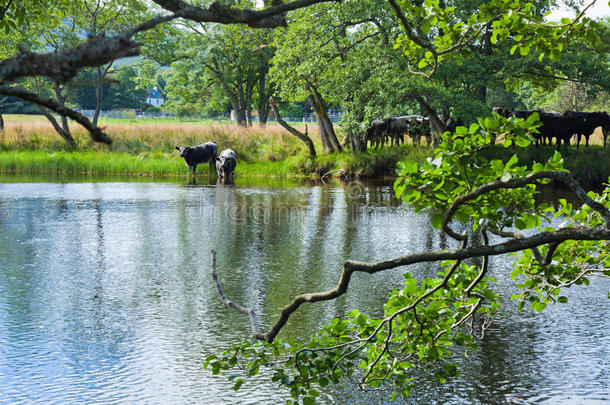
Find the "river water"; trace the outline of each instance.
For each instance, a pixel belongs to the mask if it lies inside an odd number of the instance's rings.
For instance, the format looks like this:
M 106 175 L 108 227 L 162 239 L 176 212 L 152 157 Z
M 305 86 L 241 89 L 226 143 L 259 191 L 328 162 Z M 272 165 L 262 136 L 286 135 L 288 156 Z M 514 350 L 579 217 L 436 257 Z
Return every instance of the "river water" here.
M 210 278 L 210 249 L 218 251 L 218 272 L 227 296 L 258 311 L 266 325 L 274 321 L 280 309 L 296 294 L 334 288 L 345 259 L 376 260 L 448 245 L 432 230 L 427 215 L 418 215 L 395 199 L 390 185 L 306 185 L 274 186 L 272 180 L 266 184 L 226 186 L 144 182 L 42 182 L 39 178 L 18 183 L 6 176 L 0 180 L 0 404 L 102 404 L 111 403 L 182 404 L 283 403 L 288 396 L 263 375 L 248 381 L 235 393 L 226 375 L 214 376 L 202 366 L 206 356 L 249 336 L 248 319 L 221 305 Z M 590 287 L 578 287 L 565 291 L 570 303 L 547 308 L 543 313 L 519 312 L 509 298 L 514 291 L 508 259 L 494 258 L 490 273 L 498 279 L 497 289 L 504 298 L 504 314 L 493 324 L 479 350 L 457 359 L 463 375 L 441 386 L 420 375 L 417 388 L 407 403 L 500 404 L 504 403 L 593 404 L 610 403 L 610 282 L 594 278 Z M 357 308 L 377 316 L 389 291 L 402 285 L 402 268 L 373 276 L 356 275 L 347 295 L 333 302 L 304 306 L 291 320 L 280 336 L 298 340 L 336 316 Z M 359 393 L 349 384 L 323 391 L 321 402 L 362 404 L 390 402 L 386 396 Z M 417 277 L 432 276 L 437 269 L 434 263 L 408 269 Z

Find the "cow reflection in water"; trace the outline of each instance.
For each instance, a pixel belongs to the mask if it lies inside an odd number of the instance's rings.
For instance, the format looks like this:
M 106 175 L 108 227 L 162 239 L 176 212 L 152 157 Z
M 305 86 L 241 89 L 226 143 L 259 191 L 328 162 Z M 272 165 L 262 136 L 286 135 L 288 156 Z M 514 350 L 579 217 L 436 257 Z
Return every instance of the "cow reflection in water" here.
M 218 177 L 218 179 L 216 183 L 216 185 L 228 186 L 232 186 L 235 184 L 233 178 L 231 177 Z

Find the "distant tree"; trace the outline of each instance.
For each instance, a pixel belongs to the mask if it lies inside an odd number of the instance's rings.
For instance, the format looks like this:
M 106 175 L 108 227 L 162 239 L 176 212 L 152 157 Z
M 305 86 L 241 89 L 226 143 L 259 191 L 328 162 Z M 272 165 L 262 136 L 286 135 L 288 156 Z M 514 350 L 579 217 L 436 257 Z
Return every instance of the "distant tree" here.
M 256 107 L 260 123 L 266 123 L 269 113 L 268 100 L 274 90 L 267 81 L 270 58 L 275 50 L 270 45 L 271 32 L 266 30 L 256 30 L 242 26 L 228 26 L 216 25 L 203 28 L 188 23 L 183 30 L 175 30 L 170 35 L 178 35 L 180 39 L 173 55 L 163 53 L 164 63 L 171 63 L 171 68 L 168 72 L 167 91 L 172 103 L 193 105 L 195 101 L 204 109 L 208 107 L 218 110 L 230 103 L 237 121 L 241 125 L 252 125 L 252 108 Z M 151 54 L 159 61 L 155 47 L 145 54 Z M 158 43 L 165 46 L 165 40 Z
M 146 90 L 137 88 L 136 81 L 138 74 L 135 67 L 130 66 L 122 66 L 111 71 L 102 85 L 102 103 L 101 108 L 105 110 L 127 108 L 138 108 L 144 106 L 146 99 Z M 97 72 L 93 70 L 84 70 L 73 83 L 68 92 L 68 100 L 83 109 L 94 110 L 97 106 Z

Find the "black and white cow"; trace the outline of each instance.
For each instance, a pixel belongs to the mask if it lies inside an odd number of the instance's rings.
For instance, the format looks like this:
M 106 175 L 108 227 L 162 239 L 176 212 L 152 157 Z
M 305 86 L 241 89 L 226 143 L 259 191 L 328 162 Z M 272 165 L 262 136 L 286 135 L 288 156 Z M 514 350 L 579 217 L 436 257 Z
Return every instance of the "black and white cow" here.
M 211 141 L 197 146 L 176 146 L 176 150 L 180 151 L 180 157 L 184 158 L 186 164 L 190 173 L 192 171 L 193 178 L 196 174 L 196 169 L 198 164 L 209 163 L 210 171 L 214 170 L 218 148 L 216 142 Z
M 221 179 L 231 179 L 232 176 L 236 167 L 237 161 L 236 155 L 232 149 L 226 149 L 221 152 L 216 159 L 216 169 L 220 180 Z

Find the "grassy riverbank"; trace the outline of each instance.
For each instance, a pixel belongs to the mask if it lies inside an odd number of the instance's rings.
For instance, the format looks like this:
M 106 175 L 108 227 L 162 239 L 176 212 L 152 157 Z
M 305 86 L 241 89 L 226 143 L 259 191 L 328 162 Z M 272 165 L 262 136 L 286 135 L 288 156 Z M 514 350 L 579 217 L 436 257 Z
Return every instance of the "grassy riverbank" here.
M 321 178 L 337 177 L 345 179 L 394 176 L 397 162 L 401 160 L 422 161 L 432 152 L 425 147 L 405 145 L 353 155 L 349 153 L 323 155 L 316 125 L 307 128 L 319 154 L 317 159 L 307 159 L 304 145 L 277 124 L 247 128 L 208 121 L 198 122 L 186 122 L 162 120 L 109 120 L 101 123 L 114 141 L 111 146 L 91 142 L 88 133 L 76 125 L 72 125 L 74 137 L 78 145 L 76 150 L 70 150 L 54 131 L 46 119 L 41 116 L 7 115 L 6 119 L 6 131 L 0 134 L 0 172 L 75 175 L 154 176 L 159 177 L 186 176 L 187 169 L 175 149 L 176 145 L 194 145 L 215 139 L 220 149 L 233 148 L 239 159 L 237 175 L 241 177 L 256 178 L 270 177 Z M 590 147 L 562 149 L 565 165 L 585 187 L 592 188 L 607 182 L 610 172 L 610 149 L 601 147 L 601 134 L 595 134 Z M 520 162 L 529 166 L 534 162 L 544 162 L 556 151 L 556 146 L 531 147 L 523 149 L 505 148 L 496 144 L 483 152 L 490 158 L 499 158 L 506 161 L 516 152 Z M 199 178 L 210 177 L 207 164 L 198 167 Z M 299 129 L 305 132 L 305 125 L 301 124 Z
M 243 177 L 302 177 L 343 176 L 350 178 L 393 176 L 398 160 L 407 159 L 419 161 L 428 156 L 429 150 L 409 145 L 354 155 L 348 152 L 339 154 L 323 155 L 316 126 L 306 128 L 314 141 L 319 157 L 313 160 L 306 157 L 305 147 L 300 141 L 276 124 L 246 128 L 231 124 L 167 121 L 142 122 L 135 120 L 120 122 L 113 120 L 100 123 L 115 142 L 110 146 L 91 142 L 87 133 L 80 127 L 73 125 L 73 135 L 77 143 L 77 150 L 70 150 L 54 131 L 43 116 L 10 116 L 6 117 L 6 132 L 0 134 L 0 171 L 20 173 L 46 173 L 102 175 L 183 176 L 188 172 L 183 162 L 175 150 L 175 146 L 199 144 L 211 140 L 217 141 L 220 149 L 233 148 L 239 159 L 237 174 Z M 209 175 L 207 165 L 200 165 L 197 172 L 203 177 Z M 299 129 L 305 131 L 305 125 L 301 124 Z
M 184 161 L 173 153 L 152 152 L 130 153 L 87 150 L 83 151 L 57 151 L 53 152 L 32 150 L 34 151 L 0 151 L 0 172 L 31 173 L 106 175 L 135 176 L 186 176 L 187 170 Z M 325 175 L 334 176 L 346 176 L 346 178 L 367 178 L 393 175 L 397 162 L 404 158 L 419 161 L 427 156 L 426 150 L 420 148 L 403 147 L 394 149 L 387 149 L 366 154 L 352 155 L 348 152 L 340 154 L 322 155 L 313 160 L 305 157 L 302 153 L 277 161 L 264 160 L 258 161 L 239 161 L 236 173 L 241 177 L 306 177 L 319 178 Z M 207 177 L 210 172 L 207 164 L 198 166 L 198 176 Z

